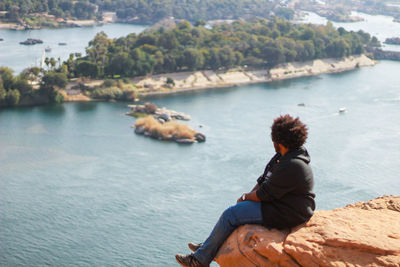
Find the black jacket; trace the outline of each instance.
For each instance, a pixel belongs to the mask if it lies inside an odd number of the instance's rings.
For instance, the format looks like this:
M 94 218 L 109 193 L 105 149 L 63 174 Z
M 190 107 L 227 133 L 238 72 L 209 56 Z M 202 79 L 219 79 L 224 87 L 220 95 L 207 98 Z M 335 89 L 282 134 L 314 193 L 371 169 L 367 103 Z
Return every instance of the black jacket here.
M 312 192 L 314 183 L 312 171 L 309 165 L 310 159 L 309 155 L 306 149 L 302 147 L 301 148 L 289 151 L 283 156 L 276 154 L 267 165 L 263 174 L 259 177 L 257 181 L 260 186 L 256 193 L 261 202 L 263 221 L 265 226 L 280 229 L 294 227 L 310 219 L 315 209 L 314 193 Z

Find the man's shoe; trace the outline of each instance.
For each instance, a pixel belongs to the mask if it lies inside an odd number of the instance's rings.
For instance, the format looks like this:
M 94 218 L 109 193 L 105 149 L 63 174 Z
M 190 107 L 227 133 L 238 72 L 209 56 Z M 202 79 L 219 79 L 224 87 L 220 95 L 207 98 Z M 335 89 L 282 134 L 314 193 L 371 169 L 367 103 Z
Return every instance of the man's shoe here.
M 188 245 L 189 249 L 193 251 L 194 252 L 195 252 L 204 244 L 200 243 L 195 243 L 192 242 L 188 243 Z
M 183 266 L 186 267 L 206 267 L 208 266 L 204 265 L 197 260 L 194 256 L 193 254 L 181 255 L 183 254 L 176 254 L 175 257 L 178 263 Z

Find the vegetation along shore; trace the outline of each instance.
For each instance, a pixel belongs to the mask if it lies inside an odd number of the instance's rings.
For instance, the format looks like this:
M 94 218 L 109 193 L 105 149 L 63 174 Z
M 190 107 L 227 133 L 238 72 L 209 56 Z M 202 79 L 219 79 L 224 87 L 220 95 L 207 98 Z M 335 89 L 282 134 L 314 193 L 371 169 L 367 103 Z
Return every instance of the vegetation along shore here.
M 361 20 L 361 18 L 352 16 L 351 11 L 357 11 L 372 14 L 379 14 L 393 16 L 396 21 L 400 18 L 400 7 L 391 0 L 369 1 L 346 0 L 330 1 L 295 0 L 282 1 L 278 0 L 207 0 L 197 1 L 175 0 L 127 0 L 92 0 L 88 1 L 56 0 L 43 1 L 39 0 L 22 0 L 18 1 L 6 0 L 0 0 L 0 28 L 25 29 L 35 29 L 45 27 L 55 28 L 60 27 L 88 26 L 100 23 L 115 22 L 142 24 L 154 24 L 162 20 L 173 17 L 179 20 L 187 20 L 193 23 L 200 20 L 235 20 L 239 19 L 248 20 L 255 18 L 264 18 L 269 19 L 275 16 L 289 20 L 294 18 L 295 12 L 302 10 L 312 11 L 333 21 L 351 22 Z
M 94 25 L 98 23 L 113 22 L 119 22 L 141 24 L 153 24 L 167 18 L 173 17 L 180 20 L 184 19 L 194 23 L 198 20 L 241 19 L 250 19 L 255 17 L 266 18 L 270 18 L 274 16 L 278 16 L 282 18 L 289 19 L 293 18 L 294 11 L 282 5 L 281 1 L 275 0 L 205 0 L 199 1 L 171 0 L 150 0 L 146 1 L 138 0 L 117 0 L 109 1 L 97 0 L 85 1 L 63 0 L 54 0 L 48 1 L 34 0 L 28 1 L 24 0 L 18 1 L 4 0 L 0 0 L 0 27 L 24 30 L 45 27 L 55 28 L 60 27 L 83 26 Z
M 295 24 L 276 18 L 269 20 L 261 19 L 250 22 L 241 21 L 219 24 L 210 29 L 201 24 L 192 25 L 187 20 L 169 28 L 161 27 L 151 28 L 140 34 L 130 34 L 125 37 L 111 39 L 101 32 L 95 36 L 86 49 L 86 56 L 72 53 L 66 62 L 58 62 L 54 59 L 48 59 L 49 64 L 46 69 L 28 68 L 16 77 L 9 68 L 1 68 L 0 105 L 28 105 L 67 101 L 80 101 L 93 99 L 108 100 L 130 100 L 143 96 L 158 94 L 174 93 L 179 91 L 232 86 L 240 84 L 271 81 L 275 80 L 314 75 L 326 72 L 337 72 L 374 64 L 373 61 L 362 55 L 367 47 L 380 45 L 376 38 L 362 31 L 349 32 L 342 28 L 335 29 L 330 22 L 326 26 Z

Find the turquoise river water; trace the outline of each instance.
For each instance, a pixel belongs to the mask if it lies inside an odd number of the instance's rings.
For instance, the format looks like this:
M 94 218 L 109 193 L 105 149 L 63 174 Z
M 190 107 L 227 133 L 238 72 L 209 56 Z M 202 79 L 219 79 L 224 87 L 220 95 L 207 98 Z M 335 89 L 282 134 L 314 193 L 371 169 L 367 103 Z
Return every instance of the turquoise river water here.
M 12 68 L 17 74 L 27 67 L 40 66 L 42 57 L 53 57 L 58 61 L 59 57 L 61 62 L 68 59 L 70 53 L 82 53 L 83 57 L 85 54 L 85 49 L 90 41 L 95 37 L 96 33 L 103 31 L 111 38 L 115 38 L 125 36 L 130 33 L 139 33 L 147 27 L 142 25 L 122 24 L 113 23 L 100 26 L 74 28 L 46 29 L 23 31 L 0 29 L 0 38 L 5 39 L 0 42 L 0 66 L 6 66 Z M 44 43 L 28 46 L 19 44 L 19 42 L 26 40 L 28 38 L 34 38 L 41 39 Z M 57 45 L 61 42 L 68 44 L 64 46 Z M 51 52 L 45 52 L 45 48 L 50 48 Z
M 306 146 L 311 154 L 316 183 L 317 209 L 330 209 L 387 194 L 399 194 L 400 150 L 400 79 L 398 62 L 382 61 L 378 65 L 340 74 L 325 75 L 266 84 L 252 85 L 151 99 L 158 105 L 192 115 L 189 125 L 207 135 L 207 142 L 187 146 L 157 141 L 135 135 L 131 126 L 135 120 L 125 115 L 127 103 L 77 103 L 0 110 L 0 266 L 177 266 L 173 254 L 187 252 L 187 241 L 200 241 L 206 237 L 222 211 L 253 186 L 268 159 L 274 154 L 269 135 L 271 121 L 278 115 L 288 113 L 298 116 L 309 125 L 310 135 Z M 347 113 L 338 114 L 339 107 L 347 107 Z
M 276 116 L 287 113 L 298 116 L 310 126 L 310 136 L 306 145 L 311 155 L 316 184 L 317 209 L 330 209 L 387 194 L 399 194 L 400 150 L 400 62 L 381 61 L 378 65 L 345 73 L 291 80 L 150 99 L 159 105 L 192 115 L 189 125 L 208 136 L 206 143 L 186 146 L 152 140 L 134 134 L 131 126 L 135 120 L 125 115 L 127 103 L 76 103 L 0 110 L 0 266 L 177 266 L 173 254 L 188 252 L 187 241 L 202 241 L 208 234 L 222 211 L 252 187 L 274 150 L 269 137 L 270 125 Z M 144 30 L 144 26 L 111 24 L 97 27 L 19 32 L 0 30 L 0 65 L 12 67 L 17 73 L 27 66 L 38 64 L 46 45 L 53 49 L 48 55 L 64 60 L 71 52 L 84 52 L 84 48 L 97 32 L 103 30 L 112 38 Z M 334 24 L 350 30 L 363 29 L 378 37 L 381 41 L 397 32 L 399 26 L 388 17 L 357 14 L 365 17 L 365 21 L 352 24 Z M 27 38 L 40 38 L 46 43 L 28 48 L 17 43 Z M 305 22 L 327 23 L 319 17 L 310 13 Z M 347 113 L 337 113 L 340 107 L 347 107 Z M 68 42 L 66 47 L 57 46 L 57 42 Z

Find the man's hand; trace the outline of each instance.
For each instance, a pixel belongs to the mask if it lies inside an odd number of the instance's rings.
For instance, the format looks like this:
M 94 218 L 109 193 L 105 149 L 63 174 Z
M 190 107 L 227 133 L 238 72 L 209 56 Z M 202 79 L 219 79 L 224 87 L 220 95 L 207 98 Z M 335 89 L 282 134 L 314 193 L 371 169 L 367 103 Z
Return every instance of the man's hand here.
M 260 200 L 256 194 L 256 191 L 252 191 L 248 193 L 244 193 L 237 201 L 237 203 L 239 203 L 243 201 L 253 201 L 260 202 Z
M 241 202 L 246 200 L 243 200 L 243 196 L 245 196 L 245 193 L 237 199 L 237 203 L 240 203 Z
M 242 194 L 237 200 L 237 203 L 241 203 L 239 202 L 250 200 L 259 202 L 260 201 L 257 196 L 256 193 L 256 192 L 259 188 L 259 186 L 257 183 L 252 190 L 251 192 Z M 244 200 L 243 198 L 244 195 Z

